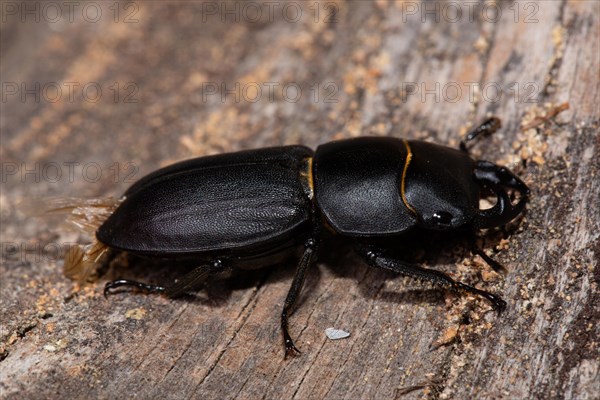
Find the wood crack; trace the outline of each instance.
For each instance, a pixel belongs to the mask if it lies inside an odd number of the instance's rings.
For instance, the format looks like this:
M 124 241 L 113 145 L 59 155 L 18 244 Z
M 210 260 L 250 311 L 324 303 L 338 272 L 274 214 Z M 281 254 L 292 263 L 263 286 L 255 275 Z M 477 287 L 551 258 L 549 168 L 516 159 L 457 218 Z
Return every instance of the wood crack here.
M 553 58 L 547 70 L 547 79 L 540 93 L 541 95 L 539 101 L 540 103 L 551 98 L 554 93 L 553 88 L 555 88 L 558 74 L 563 61 L 564 51 L 566 47 L 565 39 L 562 35 L 567 35 L 568 31 L 564 24 L 564 15 L 566 4 L 566 0 L 562 0 L 559 8 L 559 12 L 556 21 L 557 24 L 553 31 L 553 39 L 555 46 L 553 53 Z

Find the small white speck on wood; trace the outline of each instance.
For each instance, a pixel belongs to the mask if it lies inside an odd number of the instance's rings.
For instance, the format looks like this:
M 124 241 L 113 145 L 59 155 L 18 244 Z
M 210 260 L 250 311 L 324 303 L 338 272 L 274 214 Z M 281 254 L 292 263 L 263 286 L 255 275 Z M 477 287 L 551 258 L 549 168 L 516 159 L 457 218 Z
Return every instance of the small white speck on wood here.
M 326 330 L 325 328 L 325 333 L 328 338 L 332 340 L 336 340 L 346 338 L 350 336 L 350 333 L 343 330 L 332 328 L 327 328 Z

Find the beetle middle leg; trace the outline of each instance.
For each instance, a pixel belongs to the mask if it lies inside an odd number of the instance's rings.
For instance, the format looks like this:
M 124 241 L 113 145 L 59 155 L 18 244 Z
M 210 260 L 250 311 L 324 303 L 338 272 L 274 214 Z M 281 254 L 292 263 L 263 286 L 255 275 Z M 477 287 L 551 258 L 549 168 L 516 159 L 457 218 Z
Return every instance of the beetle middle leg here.
M 177 297 L 198 288 L 212 274 L 223 270 L 222 261 L 217 259 L 211 263 L 196 267 L 181 278 L 175 283 L 169 286 L 164 286 L 148 284 L 132 280 L 121 279 L 108 282 L 105 286 L 104 291 L 105 296 L 111 293 L 113 289 L 120 287 L 134 287 L 146 293 L 155 293 L 164 294 L 170 297 Z
M 358 253 L 365 259 L 370 266 L 376 267 L 395 272 L 405 276 L 423 280 L 427 280 L 444 288 L 457 292 L 466 292 L 478 295 L 486 299 L 491 303 L 493 308 L 499 313 L 503 311 L 506 307 L 506 302 L 498 296 L 454 280 L 442 272 L 428 269 L 396 259 L 386 256 L 382 249 L 373 246 L 365 245 L 359 245 L 357 248 Z
M 288 315 L 292 310 L 295 303 L 302 289 L 307 270 L 316 260 L 316 254 L 318 246 L 318 233 L 316 230 L 311 237 L 305 242 L 305 249 L 296 269 L 296 271 L 290 288 L 284 303 L 284 307 L 281 316 L 281 327 L 283 335 L 285 348 L 285 354 L 284 358 L 287 358 L 288 356 L 301 353 L 294 343 L 290 335 L 288 329 Z

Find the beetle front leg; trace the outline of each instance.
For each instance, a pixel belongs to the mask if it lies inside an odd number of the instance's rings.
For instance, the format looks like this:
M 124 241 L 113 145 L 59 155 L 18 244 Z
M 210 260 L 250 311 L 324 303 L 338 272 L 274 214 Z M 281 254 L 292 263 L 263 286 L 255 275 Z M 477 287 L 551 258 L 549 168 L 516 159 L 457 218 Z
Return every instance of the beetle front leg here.
M 376 267 L 395 272 L 405 276 L 423 280 L 427 280 L 444 288 L 450 290 L 457 292 L 468 292 L 483 297 L 489 301 L 494 309 L 499 313 L 503 311 L 506 307 L 506 302 L 498 296 L 454 280 L 442 272 L 428 269 L 385 256 L 382 250 L 375 247 L 359 245 L 357 251 L 366 261 L 371 266 Z
M 470 131 L 466 136 L 460 143 L 460 150 L 466 153 L 468 153 L 467 143 L 473 140 L 482 135 L 488 135 L 492 134 L 498 130 L 501 126 L 501 122 L 499 118 L 495 117 L 490 117 L 482 122 L 481 124 Z
M 470 238 L 471 252 L 476 255 L 478 255 L 497 273 L 505 273 L 506 269 L 503 265 L 486 254 L 477 244 L 477 237 L 475 232 L 472 232 Z
M 316 253 L 318 246 L 318 235 L 314 234 L 311 238 L 306 241 L 304 252 L 299 262 L 290 288 L 284 303 L 284 307 L 281 316 L 281 326 L 285 348 L 285 358 L 292 355 L 301 353 L 300 352 L 293 342 L 288 330 L 288 314 L 291 313 L 293 307 L 302 289 L 308 267 L 314 263 L 316 259 Z

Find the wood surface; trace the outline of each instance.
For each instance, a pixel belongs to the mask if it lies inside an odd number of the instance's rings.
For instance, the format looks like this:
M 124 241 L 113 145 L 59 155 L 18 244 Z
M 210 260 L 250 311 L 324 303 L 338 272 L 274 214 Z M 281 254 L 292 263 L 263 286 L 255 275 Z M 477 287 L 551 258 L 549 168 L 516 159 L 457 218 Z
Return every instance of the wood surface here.
M 558 1 L 485 3 L 386 1 L 276 2 L 269 3 L 197 2 L 81 3 L 71 12 L 63 7 L 62 19 L 41 3 L 31 2 L 34 15 L 22 11 L 22 2 L 3 2 L 1 34 L 1 156 L 2 160 L 0 302 L 0 397 L 7 399 L 95 398 L 308 399 L 476 398 L 483 399 L 590 399 L 600 397 L 598 268 L 599 246 L 600 2 Z M 441 269 L 457 279 L 502 295 L 509 307 L 500 317 L 481 299 L 450 294 L 367 267 L 339 237 L 322 246 L 319 264 L 310 271 L 299 306 L 291 318 L 291 332 L 303 354 L 285 361 L 278 319 L 293 273 L 294 261 L 212 284 L 205 291 L 179 300 L 125 293 L 102 297 L 104 282 L 119 277 L 167 283 L 186 271 L 181 266 L 119 259 L 95 283 L 81 286 L 62 275 L 62 259 L 56 256 L 70 243 L 90 241 L 59 224 L 61 218 L 39 220 L 22 211 L 22 200 L 52 196 L 97 197 L 118 196 L 135 180 L 157 168 L 190 157 L 259 147 L 298 143 L 314 147 L 329 140 L 364 135 L 385 135 L 429 140 L 455 146 L 467 130 L 490 113 L 503 119 L 502 130 L 474 146 L 473 155 L 502 164 L 517 172 L 533 190 L 526 215 L 506 230 L 485 233 L 485 250 L 507 268 L 506 274 L 497 274 L 461 245 L 438 254 L 431 242 L 419 256 L 428 267 Z M 347 330 L 351 337 L 333 342 L 323 333 L 329 327 Z M 98 101 L 82 89 L 90 83 L 103 91 Z M 103 176 L 95 182 L 96 173 L 85 166 L 99 166 Z M 58 180 L 51 164 L 63 173 Z M 568 111 L 555 109 L 568 102 Z

